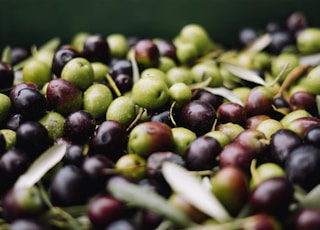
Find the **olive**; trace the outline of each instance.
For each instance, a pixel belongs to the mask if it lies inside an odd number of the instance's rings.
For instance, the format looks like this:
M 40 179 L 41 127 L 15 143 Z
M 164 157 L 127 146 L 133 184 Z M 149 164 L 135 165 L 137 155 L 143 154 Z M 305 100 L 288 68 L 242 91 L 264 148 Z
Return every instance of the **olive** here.
M 21 114 L 21 115 L 27 119 L 34 120 L 36 120 L 42 117 L 45 113 L 47 109 L 47 101 L 45 97 L 39 90 L 31 88 L 24 88 L 19 91 L 14 99 L 13 105 L 16 111 Z
M 32 157 L 37 157 L 49 147 L 51 143 L 49 138 L 48 133 L 44 126 L 40 123 L 36 121 L 26 121 L 19 126 L 16 132 L 16 148 L 20 148 L 28 153 Z
M 101 63 L 109 64 L 111 56 L 110 51 L 110 49 L 107 41 L 105 37 L 99 34 L 95 34 L 97 35 L 90 35 L 86 38 L 84 42 L 83 47 L 82 55 L 91 62 L 103 62 Z
M 13 69 L 11 65 L 5 62 L 0 61 L 0 80 L 1 84 L 0 89 L 6 89 L 10 88 L 13 84 L 14 78 L 14 73 Z
M 312 144 L 318 147 L 320 147 L 320 126 L 316 126 L 308 130 L 305 134 L 303 138 L 304 142 L 308 144 Z
M 10 54 L 11 61 L 11 65 L 13 66 L 24 60 L 31 55 L 31 52 L 29 48 L 20 46 L 15 46 L 11 47 L 11 56 Z
M 312 145 L 308 144 L 304 144 L 299 146 L 291 151 L 290 152 L 287 158 L 285 168 L 287 176 L 290 182 L 300 186 L 307 191 L 311 190 L 315 186 L 320 182 L 320 149 Z
M 306 208 L 301 210 L 295 215 L 293 223 L 294 227 L 295 230 L 302 230 L 306 229 L 311 230 L 315 230 L 320 228 L 320 214 L 319 210 L 311 208 Z

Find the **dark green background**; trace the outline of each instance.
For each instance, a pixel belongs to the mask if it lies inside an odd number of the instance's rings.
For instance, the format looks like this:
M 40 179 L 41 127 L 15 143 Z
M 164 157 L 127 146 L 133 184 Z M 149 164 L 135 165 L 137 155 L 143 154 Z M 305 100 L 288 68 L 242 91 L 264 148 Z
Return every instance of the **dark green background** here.
M 207 29 L 214 40 L 228 44 L 233 44 L 240 29 L 246 26 L 262 28 L 270 21 L 283 21 L 292 11 L 302 11 L 307 15 L 314 26 L 320 26 L 320 1 L 306 0 L 202 0 L 95 0 L 88 1 L 72 0 L 0 0 L 0 49 L 9 44 L 20 45 L 41 44 L 55 36 L 61 37 L 64 42 L 68 42 L 75 33 L 82 31 L 94 33 L 100 33 L 105 35 L 116 32 L 144 37 L 161 37 L 170 38 L 174 37 L 182 26 L 188 23 L 200 23 Z

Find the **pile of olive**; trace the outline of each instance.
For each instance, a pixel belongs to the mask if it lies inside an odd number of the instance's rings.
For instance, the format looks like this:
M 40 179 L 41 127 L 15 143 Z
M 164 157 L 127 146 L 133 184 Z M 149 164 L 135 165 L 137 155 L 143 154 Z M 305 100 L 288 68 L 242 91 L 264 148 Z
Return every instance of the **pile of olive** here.
M 129 37 L 116 33 L 107 35 L 79 33 L 67 44 L 61 44 L 57 37 L 41 47 L 22 48 L 8 45 L 3 51 L 0 66 L 0 228 L 16 230 L 25 229 L 159 229 L 296 229 L 320 229 L 320 69 L 319 65 L 320 29 L 312 26 L 301 12 L 294 12 L 284 23 L 270 22 L 261 30 L 247 27 L 239 31 L 238 47 L 227 49 L 213 41 L 208 32 L 200 24 L 185 25 L 171 41 L 160 38 L 143 38 Z

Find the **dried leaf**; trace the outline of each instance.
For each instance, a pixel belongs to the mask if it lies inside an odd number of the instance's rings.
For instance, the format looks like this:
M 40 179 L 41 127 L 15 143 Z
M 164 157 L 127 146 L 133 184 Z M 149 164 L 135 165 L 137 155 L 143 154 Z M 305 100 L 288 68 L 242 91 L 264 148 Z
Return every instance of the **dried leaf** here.
M 107 190 L 116 197 L 121 200 L 128 203 L 130 205 L 148 210 L 163 216 L 170 220 L 176 224 L 182 227 L 189 227 L 195 224 L 186 216 L 186 214 L 181 211 L 168 203 L 166 199 L 154 192 L 146 189 L 122 179 L 116 179 L 108 181 Z
M 38 157 L 32 164 L 26 172 L 19 177 L 14 186 L 16 188 L 27 188 L 32 186 L 36 183 L 52 168 L 58 163 L 59 163 L 64 156 L 66 152 L 67 144 L 65 143 L 61 143 L 52 146 Z
M 215 196 L 206 188 L 202 185 L 200 180 L 185 169 L 181 166 L 170 162 L 165 162 L 162 166 L 162 170 L 164 177 L 173 190 L 177 193 L 182 195 L 188 202 L 203 212 L 217 221 L 223 223 L 231 220 L 232 218 L 223 206 Z
M 6 46 L 3 50 L 2 52 L 1 61 L 4 62 L 11 64 L 11 48 L 10 46 Z

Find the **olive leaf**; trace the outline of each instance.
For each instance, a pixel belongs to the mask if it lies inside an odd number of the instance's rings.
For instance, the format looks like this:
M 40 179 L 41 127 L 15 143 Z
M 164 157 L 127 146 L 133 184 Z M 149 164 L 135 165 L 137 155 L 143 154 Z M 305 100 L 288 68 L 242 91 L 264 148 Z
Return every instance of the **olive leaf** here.
M 205 87 L 204 89 L 212 93 L 213 94 L 221 96 L 225 98 L 231 102 L 233 102 L 239 104 L 243 106 L 244 105 L 242 101 L 230 90 L 226 88 L 222 87 L 213 88 L 209 87 Z
M 299 64 L 305 66 L 303 65 L 311 66 L 315 66 L 320 65 L 320 53 L 316 53 L 318 54 L 313 54 L 305 56 L 303 56 L 299 57 Z
M 255 83 L 261 85 L 265 86 L 266 84 L 266 82 L 258 75 L 252 71 L 243 67 L 235 65 L 236 64 L 227 63 L 223 63 L 225 68 L 230 72 L 236 76 L 244 80 Z
M 61 39 L 57 37 L 51 39 L 50 40 L 38 48 L 38 50 L 34 45 L 32 48 L 33 52 L 39 52 L 47 50 L 52 51 L 56 50 L 60 44 L 61 43 Z M 21 69 L 21 68 L 33 58 L 33 56 L 31 56 L 27 58 L 13 66 L 14 71 Z
M 304 196 L 302 197 L 300 197 L 299 204 L 297 204 L 301 207 L 306 208 L 314 208 L 320 210 L 320 184 L 319 184 L 316 186 Z
M 1 61 L 4 62 L 11 64 L 11 48 L 10 46 L 6 46 L 3 50 L 2 52 Z
M 231 220 L 232 218 L 217 198 L 207 188 L 202 185 L 200 180 L 184 168 L 176 164 L 169 162 L 164 162 L 162 166 L 162 172 L 166 180 L 171 187 L 177 194 L 181 194 L 188 202 L 203 212 L 217 221 L 223 223 Z
M 58 163 L 61 161 L 64 156 L 66 152 L 67 144 L 64 142 L 52 146 L 39 156 L 30 166 L 26 172 L 19 177 L 14 186 L 16 188 L 27 188 L 32 186 L 36 183 L 52 168 Z
M 272 36 L 269 34 L 267 33 L 262 35 L 252 42 L 245 50 L 246 52 L 251 53 L 257 53 L 261 51 L 267 47 L 271 42 L 272 40 Z
M 136 61 L 134 52 L 131 52 L 130 55 L 130 60 L 132 64 L 133 76 L 133 81 L 134 83 L 138 81 L 140 77 L 140 75 L 138 65 Z
M 109 181 L 107 186 L 107 190 L 113 195 L 119 199 L 135 207 L 139 207 L 153 212 L 163 216 L 170 220 L 176 224 L 182 227 L 189 227 L 195 224 L 186 216 L 186 214 L 181 211 L 168 203 L 167 200 L 156 193 L 152 191 L 142 188 L 139 186 L 122 179 L 115 179 Z

